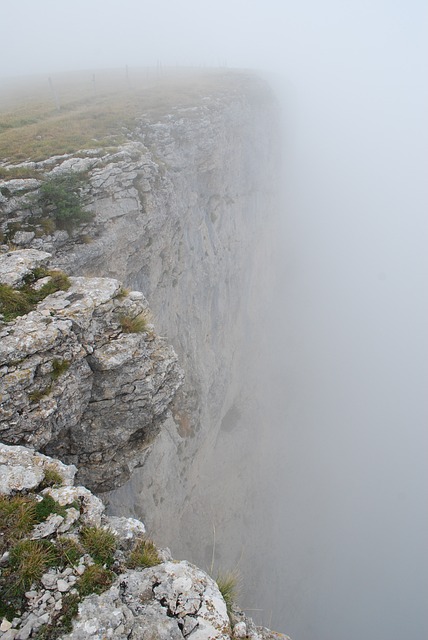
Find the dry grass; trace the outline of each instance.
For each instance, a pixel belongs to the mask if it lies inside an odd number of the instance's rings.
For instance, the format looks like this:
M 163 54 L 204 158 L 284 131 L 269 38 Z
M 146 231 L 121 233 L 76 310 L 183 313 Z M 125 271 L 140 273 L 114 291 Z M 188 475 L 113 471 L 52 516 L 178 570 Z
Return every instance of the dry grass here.
M 135 545 L 129 556 L 128 565 L 131 568 L 145 568 L 154 566 L 160 564 L 161 560 L 159 556 L 155 545 L 151 540 L 143 538 L 138 540 Z
M 47 78 L 31 79 L 5 88 L 0 103 L 0 149 L 1 157 L 11 163 L 29 160 L 42 160 L 54 154 L 72 153 L 83 149 L 115 146 L 125 141 L 127 131 L 135 126 L 136 119 L 142 116 L 147 121 L 158 120 L 174 109 L 192 107 L 199 104 L 209 93 L 234 92 L 245 80 L 245 75 L 227 71 L 192 71 L 157 74 L 153 71 L 143 70 L 131 71 L 128 85 L 124 70 L 97 71 L 95 90 L 92 80 L 92 74 L 83 72 L 52 77 L 54 87 L 60 102 L 60 111 L 56 106 Z

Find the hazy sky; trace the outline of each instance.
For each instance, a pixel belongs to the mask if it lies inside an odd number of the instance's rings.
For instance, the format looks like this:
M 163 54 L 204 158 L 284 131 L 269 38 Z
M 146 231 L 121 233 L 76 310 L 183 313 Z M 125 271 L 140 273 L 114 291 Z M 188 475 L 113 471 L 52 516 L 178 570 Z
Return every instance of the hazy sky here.
M 14 3 L 1 0 L 0 76 L 81 68 L 118 67 L 125 65 L 155 65 L 158 60 L 166 64 L 205 64 L 213 66 L 226 62 L 229 66 L 271 67 L 296 69 L 310 67 L 364 67 L 369 56 L 374 65 L 388 63 L 392 55 L 399 66 L 406 63 L 406 56 L 417 59 L 412 53 L 422 42 L 427 30 L 427 3 L 423 0 L 325 0 L 180 0 L 59 0 L 23 0 Z

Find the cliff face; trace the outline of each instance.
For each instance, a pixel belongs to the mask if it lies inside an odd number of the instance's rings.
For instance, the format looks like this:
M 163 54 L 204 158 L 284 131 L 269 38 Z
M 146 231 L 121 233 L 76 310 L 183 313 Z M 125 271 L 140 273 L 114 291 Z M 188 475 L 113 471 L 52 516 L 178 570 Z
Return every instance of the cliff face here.
M 80 479 L 95 488 L 113 488 L 123 484 L 136 464 L 141 464 L 145 452 L 158 433 L 168 407 L 183 378 L 173 348 L 156 336 L 146 317 L 149 307 L 141 292 L 124 292 L 119 282 L 113 279 L 76 277 L 66 281 L 65 288 L 47 296 L 32 310 L 4 326 L 0 334 L 0 430 L 2 442 L 13 444 L 27 444 L 78 464 Z M 49 254 L 33 250 L 21 250 L 0 255 L 0 282 L 13 284 L 11 291 L 20 292 L 25 280 L 34 279 L 31 289 L 37 291 L 45 280 L 49 282 L 54 276 L 36 279 L 35 275 L 49 258 Z M 144 324 L 140 332 L 126 332 L 127 325 L 138 317 Z
M 84 171 L 88 182 L 83 190 L 85 208 L 95 213 L 95 219 L 69 236 L 64 230 L 40 237 L 29 225 L 35 210 L 30 200 L 40 183 L 34 179 L 0 182 L 2 219 L 21 223 L 22 228 L 11 234 L 15 244 L 52 253 L 52 262 L 69 274 L 94 279 L 101 275 L 143 292 L 149 302 L 157 331 L 172 343 L 186 378 L 168 412 L 164 410 L 181 380 L 171 351 L 164 355 L 175 375 L 161 410 L 150 408 L 144 430 L 139 429 L 137 415 L 124 419 L 132 434 L 127 443 L 118 445 L 119 437 L 103 439 L 103 433 L 114 433 L 124 420 L 122 411 L 113 408 L 124 404 L 121 390 L 111 396 L 109 389 L 119 370 L 104 369 L 103 358 L 110 339 L 103 338 L 97 346 L 100 360 L 86 352 L 84 358 L 89 368 L 94 401 L 88 402 L 81 432 L 79 455 L 71 438 L 64 438 L 64 431 L 55 426 L 51 440 L 43 445 L 45 451 L 81 465 L 81 477 L 92 487 L 102 492 L 123 483 L 136 462 L 131 479 L 119 490 L 104 496 L 112 512 L 142 516 L 150 530 L 158 532 L 163 545 L 177 539 L 178 554 L 201 548 L 192 558 L 208 566 L 214 552 L 212 548 L 213 500 L 221 512 L 241 518 L 224 529 L 233 557 L 219 539 L 213 543 L 225 566 L 234 566 L 239 555 L 242 527 L 247 524 L 246 503 L 257 480 L 257 465 L 264 462 L 253 458 L 261 431 L 244 431 L 249 411 L 254 421 L 259 419 L 247 365 L 256 362 L 263 337 L 263 318 L 268 306 L 274 215 L 277 209 L 278 123 L 274 99 L 263 82 L 250 75 L 242 75 L 234 88 L 219 88 L 200 95 L 193 107 L 176 105 L 157 118 L 143 113 L 132 131 L 127 131 L 128 142 L 115 152 L 85 151 L 77 156 L 57 157 L 30 166 L 44 172 Z M 243 489 L 226 497 L 224 486 L 231 473 L 242 478 Z M 252 562 L 252 570 L 256 575 L 264 561 L 261 552 Z M 83 396 L 89 394 L 83 377 L 76 376 Z M 236 460 L 226 465 L 219 454 L 236 455 Z M 93 437 L 94 445 L 86 456 L 86 442 Z M 133 450 L 134 441 L 139 442 L 144 431 L 143 446 Z M 113 292 L 106 307 L 118 304 Z M 107 322 L 107 334 L 118 329 Z M 157 338 L 159 347 L 166 348 L 162 338 Z M 217 483 L 219 489 L 215 495 L 210 494 Z M 136 382 L 127 378 L 125 387 Z M 243 422 L 241 432 L 234 427 Z M 158 415 L 163 421 L 160 432 Z

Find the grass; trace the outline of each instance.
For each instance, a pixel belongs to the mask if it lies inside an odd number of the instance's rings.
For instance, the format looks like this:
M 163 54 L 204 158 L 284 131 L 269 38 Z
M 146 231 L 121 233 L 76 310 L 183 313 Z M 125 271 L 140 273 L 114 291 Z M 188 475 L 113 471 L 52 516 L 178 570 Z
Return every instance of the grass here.
M 119 318 L 121 328 L 124 333 L 139 333 L 147 331 L 148 325 L 148 317 L 143 313 L 135 317 L 132 317 L 128 315 L 124 315 Z
M 57 563 L 57 556 L 55 546 L 50 541 L 42 540 L 23 540 L 15 545 L 10 552 L 9 564 L 11 568 L 11 573 L 9 577 L 10 584 L 9 589 L 12 594 L 21 594 L 28 590 L 33 584 L 38 582 L 46 570 Z
M 43 398 L 50 394 L 53 385 L 49 384 L 41 389 L 37 389 L 28 394 L 28 397 L 31 403 L 37 403 Z
M 136 568 L 145 568 L 154 566 L 161 563 L 157 550 L 154 544 L 151 540 L 142 538 L 137 541 L 129 556 L 128 563 L 128 567 L 133 569 Z
M 87 568 L 77 583 L 77 588 L 81 597 L 84 597 L 93 593 L 99 594 L 108 589 L 111 585 L 115 576 L 113 572 L 104 568 L 98 564 L 94 564 Z
M 57 551 L 60 559 L 60 565 L 65 566 L 73 566 L 77 565 L 80 559 L 84 552 L 83 548 L 78 542 L 71 538 L 65 537 L 58 537 L 56 544 Z
M 46 465 L 43 469 L 44 473 L 44 477 L 39 489 L 43 489 L 48 487 L 61 486 L 64 484 L 64 479 L 60 473 L 54 465 Z
M 232 612 L 232 606 L 235 602 L 237 598 L 238 592 L 238 587 L 239 579 L 235 572 L 228 572 L 218 574 L 216 579 L 217 585 L 222 596 L 226 604 L 227 612 L 230 619 Z
M 17 495 L 12 497 L 0 496 L 0 554 L 14 541 L 18 540 L 30 532 L 36 521 L 35 501 L 33 497 Z
M 14 288 L 8 285 L 0 283 L 0 312 L 6 322 L 12 321 L 17 317 L 28 313 L 35 308 L 38 303 L 49 295 L 60 290 L 67 290 L 71 285 L 69 278 L 59 270 L 47 271 L 42 269 L 41 271 L 34 270 L 27 275 L 23 285 L 18 288 Z M 49 281 L 44 284 L 38 291 L 31 286 L 39 279 L 38 274 L 44 274 L 40 277 L 50 276 Z
M 125 142 L 127 130 L 134 128 L 137 120 L 144 114 L 144 120 L 156 121 L 174 109 L 192 107 L 202 103 L 203 98 L 213 92 L 218 96 L 221 92 L 231 94 L 244 84 L 247 76 L 229 71 L 199 71 L 195 70 L 164 72 L 162 76 L 146 69 L 135 69 L 130 72 L 131 88 L 127 82 L 124 70 L 97 71 L 96 94 L 90 80 L 91 74 L 83 72 L 53 76 L 53 83 L 60 100 L 60 108 L 58 112 L 46 79 L 30 81 L 14 87 L 14 91 L 4 90 L 0 102 L 0 145 L 3 157 L 12 163 L 28 160 L 41 160 L 56 154 L 64 154 L 95 147 L 99 149 Z M 21 168 L 14 168 L 15 177 L 23 177 Z
M 110 530 L 99 527 L 86 527 L 81 530 L 81 541 L 84 548 L 92 557 L 97 564 L 110 566 L 113 562 L 113 555 L 117 547 L 117 543 L 115 535 Z

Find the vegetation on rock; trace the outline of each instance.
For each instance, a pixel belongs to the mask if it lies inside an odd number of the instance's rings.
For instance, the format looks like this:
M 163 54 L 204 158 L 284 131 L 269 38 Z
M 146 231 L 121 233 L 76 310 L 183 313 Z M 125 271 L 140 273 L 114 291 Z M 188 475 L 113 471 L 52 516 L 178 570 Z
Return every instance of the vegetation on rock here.
M 52 216 L 58 228 L 70 231 L 77 225 L 89 221 L 93 218 L 92 214 L 83 209 L 81 191 L 85 181 L 82 173 L 65 173 L 55 174 L 45 179 L 40 188 L 37 199 L 37 203 L 42 209 L 44 216 Z
M 6 322 L 13 320 L 17 317 L 28 313 L 36 307 L 37 303 L 56 291 L 62 290 L 66 290 L 72 285 L 66 275 L 60 271 L 56 270 L 51 271 L 41 268 L 37 268 L 27 275 L 22 286 L 14 288 L 9 285 L 0 283 L 0 313 Z M 49 277 L 49 280 L 38 289 L 33 286 L 39 279 Z

